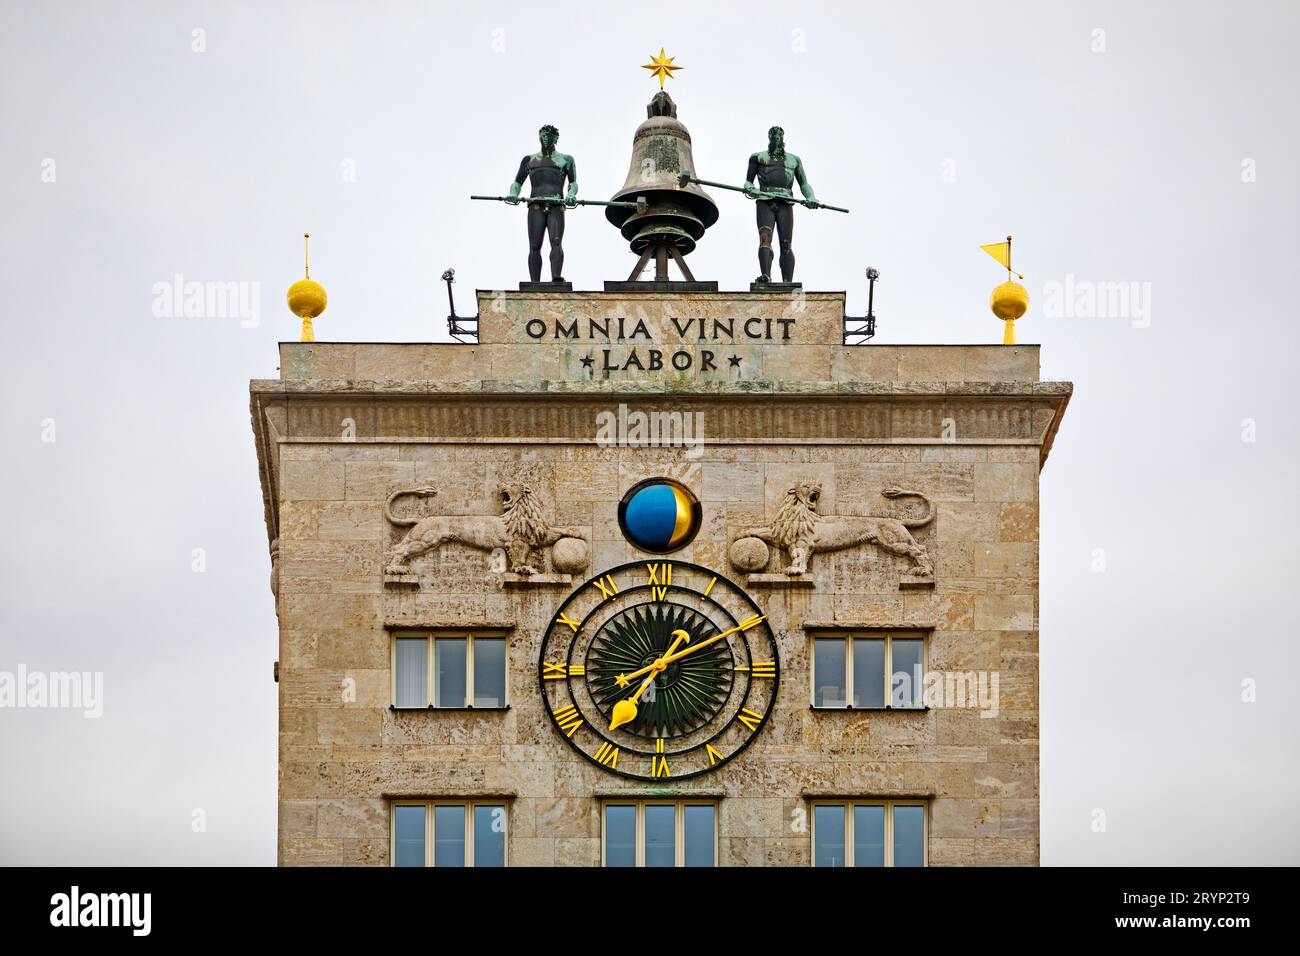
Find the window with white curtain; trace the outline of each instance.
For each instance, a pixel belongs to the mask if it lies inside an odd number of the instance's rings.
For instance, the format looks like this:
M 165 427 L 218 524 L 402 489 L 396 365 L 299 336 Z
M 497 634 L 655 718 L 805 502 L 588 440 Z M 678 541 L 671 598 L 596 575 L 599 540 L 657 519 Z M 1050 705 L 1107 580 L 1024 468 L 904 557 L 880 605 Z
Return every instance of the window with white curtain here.
M 501 709 L 507 707 L 506 640 L 502 635 L 458 633 L 404 633 L 394 635 L 392 661 L 392 705 L 397 709 L 459 708 Z

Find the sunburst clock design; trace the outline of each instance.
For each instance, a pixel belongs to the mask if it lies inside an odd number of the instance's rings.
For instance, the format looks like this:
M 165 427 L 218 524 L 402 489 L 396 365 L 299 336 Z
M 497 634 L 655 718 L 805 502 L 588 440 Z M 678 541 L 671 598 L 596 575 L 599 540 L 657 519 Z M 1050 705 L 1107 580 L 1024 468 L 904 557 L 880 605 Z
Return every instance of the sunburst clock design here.
M 588 652 L 586 668 L 590 692 L 600 712 L 612 720 L 616 701 L 628 696 L 628 687 L 619 683 L 618 676 L 632 673 L 668 653 L 678 630 L 690 635 L 684 646 L 700 642 L 714 630 L 707 618 L 682 605 L 649 603 L 630 607 L 605 623 Z M 728 644 L 719 642 L 668 666 L 638 698 L 637 718 L 625 725 L 628 732 L 651 737 L 679 737 L 698 728 L 718 713 L 733 688 L 733 663 Z

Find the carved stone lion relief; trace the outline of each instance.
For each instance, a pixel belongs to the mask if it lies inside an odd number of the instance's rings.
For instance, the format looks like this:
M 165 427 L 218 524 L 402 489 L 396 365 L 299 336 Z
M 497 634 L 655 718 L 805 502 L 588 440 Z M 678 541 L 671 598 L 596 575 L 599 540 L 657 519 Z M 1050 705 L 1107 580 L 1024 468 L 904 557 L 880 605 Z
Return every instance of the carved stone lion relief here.
M 891 487 L 880 492 L 885 498 L 916 497 L 925 503 L 926 511 L 922 516 L 900 518 L 883 516 L 823 515 L 819 511 L 822 487 L 819 481 L 805 479 L 789 489 L 778 511 L 767 526 L 745 530 L 732 544 L 729 553 L 732 564 L 741 570 L 756 571 L 766 566 L 769 558 L 767 544 L 784 549 L 791 555 L 786 574 L 793 576 L 806 574 L 813 553 L 839 550 L 863 544 L 873 544 L 893 554 L 910 558 L 913 563 L 912 574 L 922 578 L 933 578 L 934 566 L 926 548 L 915 540 L 910 530 L 930 524 L 934 517 L 934 505 L 923 493 Z
M 456 543 L 488 552 L 499 552 L 505 560 L 496 570 L 526 576 L 540 573 L 539 551 L 552 547 L 552 564 L 556 571 L 567 573 L 584 570 L 590 557 L 588 540 L 582 529 L 552 526 L 546 519 L 533 481 L 527 477 L 502 482 L 498 489 L 503 513 L 496 515 L 431 515 L 419 518 L 402 518 L 393 513 L 393 503 L 402 496 L 435 497 L 438 493 L 435 487 L 396 489 L 384 504 L 384 516 L 392 526 L 410 528 L 394 547 L 385 570 L 386 577 L 411 575 L 410 561 L 447 543 Z

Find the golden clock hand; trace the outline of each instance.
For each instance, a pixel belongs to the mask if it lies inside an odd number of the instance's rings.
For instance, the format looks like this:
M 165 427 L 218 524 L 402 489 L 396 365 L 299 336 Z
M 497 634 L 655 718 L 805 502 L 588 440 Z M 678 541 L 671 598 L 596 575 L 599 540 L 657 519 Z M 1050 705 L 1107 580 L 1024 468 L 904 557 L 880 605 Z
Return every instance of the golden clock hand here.
M 626 675 L 618 675 L 616 682 L 625 687 L 632 680 L 646 673 L 661 661 L 666 664 L 671 663 L 690 653 L 705 647 L 739 630 L 747 629 L 766 619 L 760 615 L 749 619 L 734 627 L 715 635 L 687 650 L 673 655 L 671 647 L 668 654 L 653 663 Z
M 711 637 L 685 650 L 675 653 L 670 653 L 660 660 L 664 666 L 668 665 L 708 646 L 737 631 L 749 629 L 764 620 L 766 616 L 758 615 L 745 621 L 738 625 Z
M 631 681 L 653 670 L 659 661 L 671 654 L 683 641 L 688 642 L 690 638 L 686 631 L 679 629 L 673 631 L 674 642 L 661 658 L 657 658 L 654 662 L 628 674 L 620 674 L 616 676 L 615 681 L 620 687 L 625 688 L 629 685 Z
M 690 640 L 688 632 L 680 629 L 672 631 L 674 640 L 665 655 L 631 675 L 619 675 L 618 683 L 625 687 L 632 677 L 650 671 L 645 679 L 633 695 L 615 703 L 611 716 L 610 730 L 634 721 L 637 715 L 636 701 L 666 667 L 666 661 L 681 644 Z

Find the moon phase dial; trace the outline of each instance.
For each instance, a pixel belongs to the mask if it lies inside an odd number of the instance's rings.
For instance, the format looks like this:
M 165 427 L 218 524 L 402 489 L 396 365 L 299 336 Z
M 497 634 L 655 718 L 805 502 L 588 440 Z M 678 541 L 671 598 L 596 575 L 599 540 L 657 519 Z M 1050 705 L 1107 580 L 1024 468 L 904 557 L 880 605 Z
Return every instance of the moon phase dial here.
M 697 775 L 721 766 L 748 746 L 770 717 L 780 677 L 776 642 L 761 607 L 738 586 L 709 569 L 683 562 L 650 561 L 627 564 L 610 570 L 576 589 L 555 612 L 544 636 L 539 662 L 539 686 L 552 722 L 568 743 L 601 768 L 627 777 L 649 780 Z

